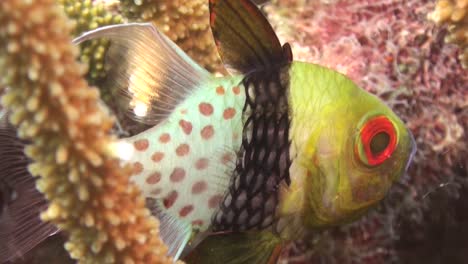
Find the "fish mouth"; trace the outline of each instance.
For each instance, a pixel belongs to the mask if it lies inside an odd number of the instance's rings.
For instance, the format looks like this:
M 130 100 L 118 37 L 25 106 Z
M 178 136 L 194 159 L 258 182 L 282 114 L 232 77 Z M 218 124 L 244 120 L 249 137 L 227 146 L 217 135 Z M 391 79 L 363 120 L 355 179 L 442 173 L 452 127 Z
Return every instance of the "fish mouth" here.
M 410 154 L 406 163 L 405 168 L 405 173 L 407 172 L 412 162 L 417 150 L 417 145 L 414 137 L 412 133 L 408 128 L 407 131 L 410 138 L 410 145 L 411 151 L 410 149 Z

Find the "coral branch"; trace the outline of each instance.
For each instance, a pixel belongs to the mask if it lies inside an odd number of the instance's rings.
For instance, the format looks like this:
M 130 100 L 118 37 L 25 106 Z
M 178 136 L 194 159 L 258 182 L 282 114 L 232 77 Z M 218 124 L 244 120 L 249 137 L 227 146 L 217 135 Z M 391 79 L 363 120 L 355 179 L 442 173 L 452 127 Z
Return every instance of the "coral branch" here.
M 428 15 L 428 18 L 440 25 L 443 24 L 447 24 L 450 34 L 446 37 L 446 41 L 452 43 L 458 44 L 462 50 L 460 55 L 460 59 L 464 67 L 468 69 L 468 0 L 439 0 L 434 11 Z
M 212 36 L 209 26 L 208 1 L 204 0 L 196 0 L 188 1 L 182 0 L 169 1 L 147 0 L 120 0 L 121 4 L 122 14 L 131 20 L 152 22 L 165 34 L 185 51 L 195 60 L 203 66 L 212 71 L 221 71 L 223 70 Z
M 0 75 L 5 86 L 10 87 L 2 99 L 3 105 L 12 111 L 10 121 L 18 127 L 19 137 L 34 142 L 26 148 L 27 155 L 35 161 L 28 167 L 32 174 L 38 176 L 37 188 L 44 193 L 50 204 L 47 211 L 42 214 L 43 219 L 52 222 L 69 234 L 69 239 L 65 246 L 73 258 L 85 263 L 172 263 L 166 256 L 166 248 L 158 236 L 158 223 L 145 207 L 144 200 L 136 186 L 129 183 L 130 168 L 121 166 L 118 160 L 111 157 L 110 145 L 114 138 L 107 135 L 113 124 L 113 120 L 98 105 L 99 94 L 97 89 L 88 87 L 83 78 L 86 67 L 75 60 L 78 55 L 78 49 L 70 44 L 72 27 L 60 8 L 54 4 L 54 0 L 9 0 L 0 2 Z
M 57 0 L 62 5 L 67 16 L 74 21 L 76 21 L 76 26 L 72 34 L 76 36 L 84 32 L 103 26 L 122 23 L 123 21 L 122 17 L 105 9 L 104 3 L 95 3 L 90 0 L 81 1 L 71 0 Z M 81 51 L 80 60 L 89 65 L 88 79 L 94 83 L 105 76 L 104 59 L 106 51 L 109 45 L 109 41 L 105 39 L 97 39 L 85 43 L 81 45 Z

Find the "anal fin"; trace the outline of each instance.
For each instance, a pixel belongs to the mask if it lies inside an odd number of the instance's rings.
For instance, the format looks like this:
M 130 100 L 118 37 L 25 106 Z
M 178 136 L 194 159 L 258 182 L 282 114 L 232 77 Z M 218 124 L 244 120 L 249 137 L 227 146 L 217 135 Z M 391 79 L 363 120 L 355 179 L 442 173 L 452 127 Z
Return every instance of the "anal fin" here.
M 184 260 L 186 263 L 195 264 L 201 263 L 206 264 L 270 264 L 276 263 L 281 249 L 281 241 L 279 237 L 268 231 L 262 232 L 247 232 L 225 233 L 214 234 L 209 236 L 198 245 Z
M 162 205 L 160 201 L 150 198 L 146 198 L 146 205 L 153 215 L 159 219 L 160 223 L 160 235 L 165 244 L 168 246 L 168 255 L 172 257 L 176 260 L 178 260 L 181 254 L 191 237 L 192 233 L 192 228 L 191 224 L 171 215 L 166 211 L 164 210 Z

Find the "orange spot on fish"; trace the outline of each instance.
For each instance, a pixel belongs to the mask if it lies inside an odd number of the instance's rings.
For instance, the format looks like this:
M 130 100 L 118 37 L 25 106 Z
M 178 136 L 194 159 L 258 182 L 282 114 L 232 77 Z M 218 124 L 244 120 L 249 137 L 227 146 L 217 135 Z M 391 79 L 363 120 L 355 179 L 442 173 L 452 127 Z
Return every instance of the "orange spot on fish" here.
M 179 112 L 184 115 L 187 114 L 187 109 L 183 109 Z
M 134 175 L 139 174 L 143 171 L 143 165 L 139 162 L 135 162 L 133 165 L 133 173 Z
M 147 177 L 146 182 L 146 183 L 150 184 L 154 184 L 158 183 L 161 179 L 161 173 L 157 172 L 155 172 L 153 173 Z
M 160 152 L 155 152 L 151 157 L 152 161 L 156 162 L 160 162 L 164 157 L 164 153 Z
M 206 116 L 210 116 L 213 112 L 213 106 L 211 104 L 204 102 L 199 104 L 199 110 L 202 115 Z
M 182 120 L 179 121 L 179 126 L 181 127 L 185 134 L 189 135 L 191 133 L 192 129 L 192 124 L 188 121 L 182 119 Z
M 225 153 L 221 158 L 221 163 L 226 165 L 227 164 L 233 160 L 232 154 L 230 153 Z
M 236 112 L 237 111 L 233 108 L 228 108 L 224 110 L 223 114 L 223 118 L 227 120 L 231 119 L 235 116 Z
M 210 139 L 214 134 L 214 129 L 212 125 L 208 125 L 206 126 L 202 129 L 200 133 L 201 133 L 201 137 L 206 140 Z
M 235 95 L 239 95 L 240 93 L 240 87 L 238 86 L 234 86 L 232 89 L 232 90 Z
M 186 205 L 188 206 L 184 206 L 179 212 L 180 217 L 185 217 L 192 212 L 194 208 L 193 205 Z
M 210 209 L 213 209 L 218 207 L 221 202 L 222 202 L 223 196 L 219 195 L 213 195 L 208 201 L 208 205 Z
M 162 192 L 161 188 L 156 188 L 150 191 L 152 192 L 149 192 L 153 195 L 158 195 Z
M 149 141 L 146 139 L 141 139 L 134 142 L 134 148 L 138 151 L 143 151 L 147 149 L 149 145 Z
M 219 95 L 223 95 L 225 94 L 225 90 L 224 87 L 220 86 L 219 85 L 216 89 L 216 93 Z
M 182 181 L 185 177 L 186 173 L 184 169 L 179 167 L 175 167 L 173 171 L 170 176 L 170 180 L 173 182 L 178 182 Z
M 178 194 L 175 190 L 171 192 L 163 199 L 163 203 L 164 207 L 168 209 L 169 208 L 173 206 L 175 202 L 178 197 Z
M 197 181 L 192 187 L 192 194 L 199 194 L 207 190 L 207 185 L 206 181 Z
M 208 167 L 209 161 L 207 158 L 201 158 L 197 160 L 195 164 L 196 169 L 201 170 L 206 169 Z
M 184 143 L 184 144 L 179 145 L 176 149 L 176 153 L 177 155 L 183 157 L 181 156 L 185 156 L 189 153 L 190 149 L 189 145 Z
M 162 143 L 167 143 L 169 142 L 171 138 L 169 134 L 168 133 L 164 133 L 160 135 L 159 140 Z

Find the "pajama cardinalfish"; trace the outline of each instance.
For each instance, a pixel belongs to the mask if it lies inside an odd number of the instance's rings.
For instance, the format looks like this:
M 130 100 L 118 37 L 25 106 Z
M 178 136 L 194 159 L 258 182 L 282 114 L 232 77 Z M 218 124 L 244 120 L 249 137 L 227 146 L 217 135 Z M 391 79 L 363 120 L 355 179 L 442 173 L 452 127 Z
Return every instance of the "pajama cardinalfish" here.
M 342 74 L 315 64 L 294 61 L 289 43 L 281 45 L 271 26 L 256 5 L 248 0 L 210 0 L 210 24 L 219 53 L 231 76 L 217 77 L 205 71 L 151 24 L 137 23 L 109 26 L 90 31 L 76 39 L 75 44 L 98 38 L 108 38 L 111 42 L 107 63 L 110 67 L 109 78 L 111 85 L 122 92 L 119 98 L 123 100 L 133 118 L 153 127 L 132 137 L 122 139 L 114 145 L 116 155 L 133 165 L 132 181 L 140 187 L 152 212 L 161 222 L 161 235 L 174 259 L 182 258 L 189 263 L 275 263 L 283 244 L 301 238 L 306 231 L 340 225 L 357 219 L 383 199 L 391 186 L 408 169 L 415 147 L 412 135 L 395 113 L 377 98 L 359 87 Z

